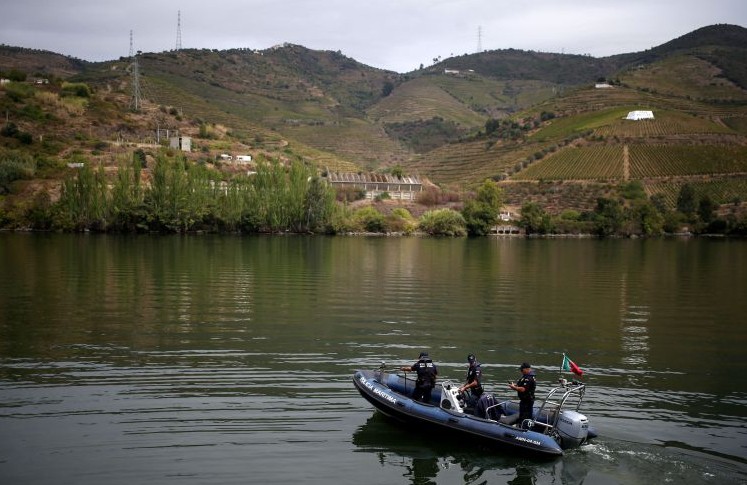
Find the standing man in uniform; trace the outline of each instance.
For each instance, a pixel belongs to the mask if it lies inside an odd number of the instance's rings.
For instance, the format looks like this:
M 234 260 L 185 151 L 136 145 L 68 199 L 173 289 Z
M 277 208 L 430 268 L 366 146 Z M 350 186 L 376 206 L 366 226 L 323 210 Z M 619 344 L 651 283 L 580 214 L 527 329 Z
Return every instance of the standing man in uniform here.
M 458 389 L 460 393 L 469 392 L 465 400 L 468 407 L 474 409 L 477 403 L 479 398 L 483 393 L 483 388 L 481 384 L 481 378 L 482 374 L 481 369 L 481 365 L 474 354 L 469 354 L 467 357 L 467 361 L 469 365 L 466 377 L 466 383 Z
M 520 424 L 526 419 L 533 419 L 533 406 L 535 397 L 536 381 L 536 376 L 529 363 L 523 362 L 520 367 L 522 375 L 515 383 L 509 382 L 509 387 L 517 392 L 520 401 L 519 408 L 519 415 L 518 420 Z
M 415 389 L 412 396 L 414 400 L 430 404 L 432 391 L 435 385 L 437 373 L 437 368 L 430 358 L 427 352 L 421 352 L 418 361 L 411 366 L 401 368 L 402 371 L 411 371 L 417 373 L 417 377 Z

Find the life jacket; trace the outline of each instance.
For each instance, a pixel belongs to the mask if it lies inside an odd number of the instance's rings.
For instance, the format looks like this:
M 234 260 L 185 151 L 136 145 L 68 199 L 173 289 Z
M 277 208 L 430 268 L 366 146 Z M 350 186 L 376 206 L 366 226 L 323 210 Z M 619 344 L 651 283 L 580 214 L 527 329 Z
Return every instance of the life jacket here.
M 423 387 L 434 387 L 436 380 L 437 370 L 431 359 L 421 359 L 412 367 L 416 367 L 417 377 L 416 385 Z

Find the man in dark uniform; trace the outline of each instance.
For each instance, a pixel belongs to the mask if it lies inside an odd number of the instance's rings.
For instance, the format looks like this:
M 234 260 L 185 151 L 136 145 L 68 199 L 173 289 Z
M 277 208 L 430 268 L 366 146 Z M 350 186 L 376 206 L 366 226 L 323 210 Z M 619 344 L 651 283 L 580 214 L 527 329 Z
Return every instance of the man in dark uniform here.
M 481 378 L 482 374 L 481 369 L 481 365 L 473 353 L 467 356 L 467 361 L 469 365 L 466 377 L 466 383 L 458 389 L 462 393 L 469 391 L 465 400 L 468 408 L 474 409 L 479 398 L 483 393 L 483 389 L 481 383 Z
M 432 390 L 435 384 L 437 373 L 437 368 L 430 358 L 427 352 L 421 352 L 419 356 L 419 360 L 411 366 L 401 368 L 402 371 L 412 371 L 417 373 L 417 377 L 415 389 L 412 396 L 414 400 L 426 403 L 430 403 L 431 399 Z
M 529 363 L 521 363 L 520 369 L 523 375 L 514 383 L 509 383 L 509 387 L 517 392 L 520 401 L 518 422 L 521 423 L 526 419 L 533 419 L 533 406 L 535 397 L 536 381 L 536 376 Z

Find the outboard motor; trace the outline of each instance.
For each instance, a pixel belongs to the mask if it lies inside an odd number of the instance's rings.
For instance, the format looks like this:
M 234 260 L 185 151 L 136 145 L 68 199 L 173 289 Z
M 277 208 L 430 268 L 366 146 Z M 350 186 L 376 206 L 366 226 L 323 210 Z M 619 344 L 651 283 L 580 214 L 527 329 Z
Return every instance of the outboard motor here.
M 586 416 L 575 411 L 569 410 L 562 410 L 558 419 L 555 429 L 560 439 L 560 444 L 564 449 L 577 447 L 581 445 L 587 440 L 588 434 L 588 420 Z

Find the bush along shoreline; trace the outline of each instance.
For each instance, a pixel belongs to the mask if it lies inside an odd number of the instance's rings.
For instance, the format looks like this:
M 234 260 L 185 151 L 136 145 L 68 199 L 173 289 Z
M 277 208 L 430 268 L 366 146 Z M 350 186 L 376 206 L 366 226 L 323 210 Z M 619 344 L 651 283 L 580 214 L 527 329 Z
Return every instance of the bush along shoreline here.
M 450 199 L 447 207 L 434 205 L 431 191 L 423 192 L 422 203 L 432 206 L 417 219 L 403 206 L 381 213 L 373 204 L 352 208 L 347 194 L 338 194 L 316 168 L 297 160 L 285 164 L 275 160 L 259 160 L 253 173 L 230 176 L 202 165 L 189 163 L 181 156 L 168 157 L 165 152 L 157 155 L 146 170 L 143 158 L 134 155 L 131 161 L 121 162 L 113 175 L 102 167 L 83 163 L 63 181 L 58 200 L 52 202 L 49 192 L 41 191 L 25 207 L 8 209 L 0 204 L 0 229 L 69 232 L 138 233 L 334 234 L 420 235 L 456 237 L 483 236 L 495 233 L 504 199 L 502 191 L 494 181 L 488 180 L 457 203 Z M 651 237 L 682 234 L 736 236 L 747 236 L 747 215 L 738 213 L 739 204 L 734 204 L 734 210 L 719 216 L 716 205 L 706 196 L 699 197 L 689 185 L 682 186 L 675 209 L 668 208 L 658 196 L 648 197 L 639 182 L 630 182 L 620 187 L 617 198 L 599 198 L 594 209 L 586 212 L 566 211 L 558 215 L 548 214 L 538 203 L 528 202 L 521 207 L 519 218 L 511 224 L 520 228 L 522 237 Z M 12 174 L 22 174 L 34 171 L 28 160 L 14 161 Z

